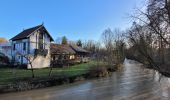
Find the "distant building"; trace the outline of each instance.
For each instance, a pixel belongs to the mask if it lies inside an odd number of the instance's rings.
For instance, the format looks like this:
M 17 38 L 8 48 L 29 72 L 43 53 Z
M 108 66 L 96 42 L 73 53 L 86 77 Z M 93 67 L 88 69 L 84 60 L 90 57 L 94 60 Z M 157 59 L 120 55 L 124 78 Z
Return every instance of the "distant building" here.
M 67 45 L 51 44 L 51 59 L 53 66 L 62 65 L 62 66 L 65 65 L 80 63 L 84 63 L 89 61 L 89 52 L 86 50 L 82 48 L 75 45 Z
M 84 62 L 82 63 L 87 62 L 89 61 L 89 56 L 90 52 L 86 50 L 79 46 L 75 45 L 70 45 L 70 46 L 76 53 L 75 57 L 76 61 L 77 62 L 79 63 Z
M 63 45 L 55 44 L 51 44 L 51 63 L 53 67 L 57 67 L 66 65 L 74 63 L 75 57 L 76 52 L 68 45 Z
M 25 64 L 29 70 L 31 67 L 29 63 L 28 58 L 29 58 L 32 63 L 34 69 L 35 68 L 41 68 L 50 67 L 50 44 L 53 39 L 50 35 L 49 33 L 44 26 L 45 25 L 40 25 L 24 30 L 20 33 L 11 39 L 12 51 L 12 59 L 16 62 L 14 63 Z
M 12 59 L 11 52 L 12 46 L 10 42 L 3 42 L 5 43 L 0 43 L 0 53 L 2 53 L 9 58 L 10 61 Z

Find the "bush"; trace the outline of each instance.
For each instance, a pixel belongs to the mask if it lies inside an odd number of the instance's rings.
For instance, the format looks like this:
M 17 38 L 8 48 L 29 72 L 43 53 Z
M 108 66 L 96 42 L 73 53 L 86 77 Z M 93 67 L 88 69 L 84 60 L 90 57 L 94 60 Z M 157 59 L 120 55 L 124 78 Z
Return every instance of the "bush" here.
M 89 76 L 90 78 L 99 77 L 104 77 L 109 75 L 109 73 L 107 69 L 107 67 L 103 66 L 95 66 L 97 67 L 92 67 L 89 72 Z
M 7 58 L 4 54 L 0 53 L 0 64 L 3 65 L 7 65 L 9 62 L 8 56 Z

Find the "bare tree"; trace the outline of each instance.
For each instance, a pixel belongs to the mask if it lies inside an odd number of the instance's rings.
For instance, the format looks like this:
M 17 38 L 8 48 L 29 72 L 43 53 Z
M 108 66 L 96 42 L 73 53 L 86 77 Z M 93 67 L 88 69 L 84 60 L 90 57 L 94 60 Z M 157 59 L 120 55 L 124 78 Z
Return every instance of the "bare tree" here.
M 28 62 L 28 65 L 29 63 L 31 67 L 32 77 L 33 79 L 35 76 L 33 66 L 32 64 L 33 62 L 36 58 L 37 57 L 30 54 L 23 54 L 19 52 L 17 52 L 17 55 L 24 57 Z
M 146 0 L 148 1 L 147 3 L 146 10 L 144 11 L 137 9 L 137 15 L 132 15 L 132 19 L 133 17 L 138 23 L 138 24 L 131 26 L 134 28 L 129 30 L 129 35 L 131 43 L 133 43 L 133 49 L 136 45 L 136 47 L 139 47 L 135 49 L 142 55 L 145 60 L 143 61 L 147 61 L 149 62 L 151 66 L 153 66 L 156 70 L 161 71 L 165 68 L 161 67 L 163 66 L 169 62 L 169 57 L 168 59 L 170 44 L 170 1 L 168 0 Z M 147 33 L 146 31 L 147 28 Z
M 115 38 L 115 47 L 116 55 L 115 53 L 116 58 L 117 62 L 116 60 L 117 64 L 123 63 L 122 62 L 124 61 L 125 57 L 124 51 L 125 47 L 124 39 L 125 40 L 124 32 L 117 28 L 117 29 L 114 30 Z
M 82 43 L 82 47 L 87 50 L 91 52 L 93 55 L 96 51 L 96 48 L 97 44 L 96 46 L 97 42 L 93 40 L 86 40 L 88 41 L 85 41 Z
M 132 45 L 132 47 L 136 47 L 136 50 L 140 53 L 135 56 L 137 56 L 136 58 L 140 61 L 144 63 L 147 61 L 149 61 L 147 62 L 155 68 L 155 69 L 159 69 L 159 68 L 155 63 L 153 59 L 152 50 L 153 52 L 152 47 L 152 45 L 151 45 L 153 41 L 152 33 L 151 32 L 147 30 L 147 27 L 139 25 L 135 23 L 134 23 L 132 27 L 128 32 L 128 36 L 129 40 Z M 133 53 L 132 55 L 134 55 Z
M 114 63 L 114 59 L 115 61 L 114 56 L 114 52 L 115 46 L 114 41 L 115 39 L 114 34 L 111 30 L 110 28 L 106 29 L 102 34 L 102 40 L 106 49 L 107 54 L 106 55 L 106 60 L 109 66 L 112 66 Z
M 57 37 L 57 39 L 55 41 L 56 44 L 62 44 L 62 37 Z

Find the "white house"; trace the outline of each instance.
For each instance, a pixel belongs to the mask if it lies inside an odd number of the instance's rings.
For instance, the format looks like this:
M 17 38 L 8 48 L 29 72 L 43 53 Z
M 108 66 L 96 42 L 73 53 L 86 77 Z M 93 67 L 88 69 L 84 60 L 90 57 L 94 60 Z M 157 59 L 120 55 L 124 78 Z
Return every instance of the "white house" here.
M 30 69 L 32 64 L 33 69 L 34 68 L 41 68 L 50 67 L 50 44 L 53 39 L 50 35 L 48 31 L 46 29 L 43 24 L 41 25 L 40 25 L 24 30 L 20 33 L 11 39 L 12 47 L 12 57 L 16 64 L 17 63 L 26 65 L 28 69 Z M 31 61 L 31 65 L 30 63 Z

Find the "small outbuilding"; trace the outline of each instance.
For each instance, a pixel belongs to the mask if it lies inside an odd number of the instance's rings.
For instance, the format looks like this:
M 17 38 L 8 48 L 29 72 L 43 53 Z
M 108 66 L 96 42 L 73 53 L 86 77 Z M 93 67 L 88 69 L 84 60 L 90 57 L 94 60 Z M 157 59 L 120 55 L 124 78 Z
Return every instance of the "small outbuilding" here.
M 70 45 L 70 46 L 76 53 L 75 58 L 76 56 L 76 60 L 77 62 L 81 62 L 85 63 L 89 61 L 89 58 L 90 52 L 86 50 L 79 46 L 75 45 Z
M 89 61 L 89 56 L 88 58 L 89 52 L 85 50 L 84 49 L 77 46 L 69 45 L 52 44 L 51 44 L 50 48 L 51 52 L 51 63 L 53 67 L 68 65 L 73 64 L 80 63 L 84 63 Z

